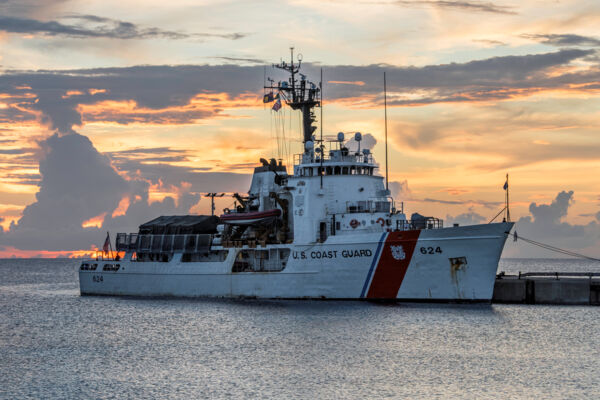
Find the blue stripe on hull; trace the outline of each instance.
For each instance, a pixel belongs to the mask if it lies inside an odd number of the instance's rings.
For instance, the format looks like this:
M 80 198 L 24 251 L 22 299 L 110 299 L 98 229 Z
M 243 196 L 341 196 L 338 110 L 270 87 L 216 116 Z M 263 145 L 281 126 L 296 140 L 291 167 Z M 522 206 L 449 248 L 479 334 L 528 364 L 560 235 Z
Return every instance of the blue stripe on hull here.
M 384 232 L 381 237 L 380 239 L 374 256 L 367 276 L 360 296 L 362 298 L 364 298 L 372 275 L 375 267 L 379 258 L 379 254 L 381 250 L 382 246 L 385 241 L 385 238 L 388 232 Z

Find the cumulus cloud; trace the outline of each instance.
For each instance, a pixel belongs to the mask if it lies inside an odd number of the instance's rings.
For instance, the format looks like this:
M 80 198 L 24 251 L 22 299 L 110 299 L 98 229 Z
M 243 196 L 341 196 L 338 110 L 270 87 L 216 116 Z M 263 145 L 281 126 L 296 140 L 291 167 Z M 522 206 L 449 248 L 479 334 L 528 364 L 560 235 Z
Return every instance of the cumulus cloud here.
M 581 252 L 590 256 L 599 257 L 597 245 L 600 235 L 600 226 L 598 219 L 591 221 L 587 224 L 571 224 L 564 221 L 568 214 L 569 209 L 574 201 L 574 191 L 561 191 L 550 204 L 544 204 L 530 203 L 529 210 L 531 215 L 522 217 L 516 222 L 515 229 L 518 235 L 530 239 L 573 251 Z M 514 242 L 508 241 L 506 248 L 505 257 L 556 257 L 556 254 L 536 247 L 521 241 Z
M 121 39 L 150 39 L 155 38 L 176 39 L 199 38 L 222 38 L 236 40 L 246 36 L 240 33 L 186 33 L 164 30 L 155 27 L 143 28 L 131 22 L 123 21 L 92 15 L 68 15 L 63 18 L 69 20 L 74 20 L 76 24 L 70 24 L 57 21 L 42 21 L 34 19 L 9 16 L 0 16 L 0 31 L 11 33 L 32 34 L 41 34 L 47 36 L 60 36 L 74 38 L 98 38 Z
M 567 216 L 569 207 L 573 204 L 574 191 L 561 191 L 550 204 L 543 204 L 531 203 L 529 209 L 531 216 L 522 217 L 518 222 L 519 227 L 523 226 L 524 229 L 534 229 L 539 237 L 568 236 L 583 236 L 585 231 L 584 227 L 580 225 L 573 225 L 560 221 Z
M 454 224 L 459 224 L 460 226 L 467 225 L 471 225 L 480 224 L 486 222 L 486 217 L 483 216 L 475 212 L 471 206 L 468 211 L 468 212 L 454 216 L 446 215 L 445 226 L 451 226 Z
M 412 192 L 408 185 L 407 179 L 402 181 L 389 181 L 389 189 L 393 198 L 397 201 L 406 201 L 412 199 Z
M 88 249 L 93 244 L 102 240 L 101 234 L 104 229 L 131 231 L 135 231 L 139 224 L 160 214 L 184 214 L 200 200 L 200 194 L 190 192 L 189 184 L 171 188 L 179 192 L 176 197 L 168 196 L 159 201 L 151 202 L 149 196 L 151 182 L 141 179 L 128 180 L 121 176 L 112 165 L 110 159 L 96 150 L 89 139 L 76 133 L 69 133 L 61 136 L 55 134 L 40 143 L 43 157 L 40 161 L 40 173 L 42 177 L 35 202 L 27 206 L 18 222 L 12 223 L 9 230 L 2 233 L 2 245 L 24 249 L 47 250 L 67 250 Z M 113 215 L 125 197 L 129 205 L 122 213 Z M 95 221 L 94 224 L 84 227 L 86 221 Z
M 372 150 L 377 142 L 376 138 L 372 134 L 368 133 L 364 134 L 361 134 L 361 138 L 360 143 L 355 140 L 355 133 L 349 133 L 350 139 L 346 141 L 345 146 L 352 152 L 358 151 L 359 146 L 361 150 L 366 149 Z

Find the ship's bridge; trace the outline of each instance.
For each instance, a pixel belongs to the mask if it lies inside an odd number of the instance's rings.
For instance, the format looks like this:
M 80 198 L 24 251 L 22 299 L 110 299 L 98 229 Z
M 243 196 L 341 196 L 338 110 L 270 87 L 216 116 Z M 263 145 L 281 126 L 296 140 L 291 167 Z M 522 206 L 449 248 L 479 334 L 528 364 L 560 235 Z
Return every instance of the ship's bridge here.
M 378 167 L 375 163 L 369 149 L 360 150 L 360 142 L 363 136 L 359 133 L 356 133 L 354 139 L 359 145 L 358 151 L 352 151 L 343 145 L 344 138 L 344 134 L 340 132 L 337 139 L 329 143 L 337 143 L 337 149 L 331 149 L 327 152 L 322 145 L 313 150 L 313 142 L 306 142 L 306 152 L 294 155 L 294 175 L 304 177 L 327 175 L 374 175 L 374 170 Z
M 305 153 L 295 155 L 294 162 L 294 176 L 308 177 L 324 175 L 374 175 L 374 171 L 377 166 L 373 161 L 371 154 L 362 154 L 355 153 L 344 155 L 342 154 L 343 150 L 332 150 L 329 156 L 325 156 L 322 161 L 319 155 L 309 154 Z

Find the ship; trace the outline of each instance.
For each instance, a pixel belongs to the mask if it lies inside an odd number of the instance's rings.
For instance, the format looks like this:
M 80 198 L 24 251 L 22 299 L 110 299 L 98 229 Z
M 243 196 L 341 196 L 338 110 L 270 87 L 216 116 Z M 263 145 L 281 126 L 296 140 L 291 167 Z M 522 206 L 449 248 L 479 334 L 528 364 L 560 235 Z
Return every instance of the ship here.
M 302 114 L 302 153 L 295 155 L 291 173 L 281 160 L 263 158 L 255 168 L 247 194 L 234 193 L 235 207 L 224 210 L 222 215 L 180 215 L 160 216 L 139 226 L 138 233 L 117 233 L 114 251 L 82 261 L 79 270 L 80 294 L 88 295 L 244 298 L 277 299 L 353 299 L 399 301 L 490 302 L 500 257 L 513 225 L 510 219 L 495 223 L 445 227 L 442 219 L 414 213 L 407 219 L 403 205 L 397 207 L 388 187 L 386 150 L 386 178 L 378 173 L 379 167 L 368 148 L 360 149 L 362 134 L 353 133 L 359 149 L 350 150 L 343 132 L 328 138 L 315 136 L 316 127 L 315 107 L 322 107 L 322 83 L 315 84 L 300 72 L 302 59 L 294 59 L 292 50 L 291 62 L 282 62 L 273 66 L 289 75 L 287 80 L 265 84 L 265 102 L 276 98 Z

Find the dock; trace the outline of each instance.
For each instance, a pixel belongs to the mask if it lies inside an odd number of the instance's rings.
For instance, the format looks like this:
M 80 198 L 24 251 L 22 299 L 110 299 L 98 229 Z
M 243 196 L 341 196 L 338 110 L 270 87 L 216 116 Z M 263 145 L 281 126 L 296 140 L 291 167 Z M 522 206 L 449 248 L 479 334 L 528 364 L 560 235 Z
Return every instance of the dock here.
M 600 273 L 580 272 L 529 272 L 512 275 L 501 273 L 497 275 L 495 283 L 492 302 L 497 303 L 537 304 L 572 305 L 600 305 Z

